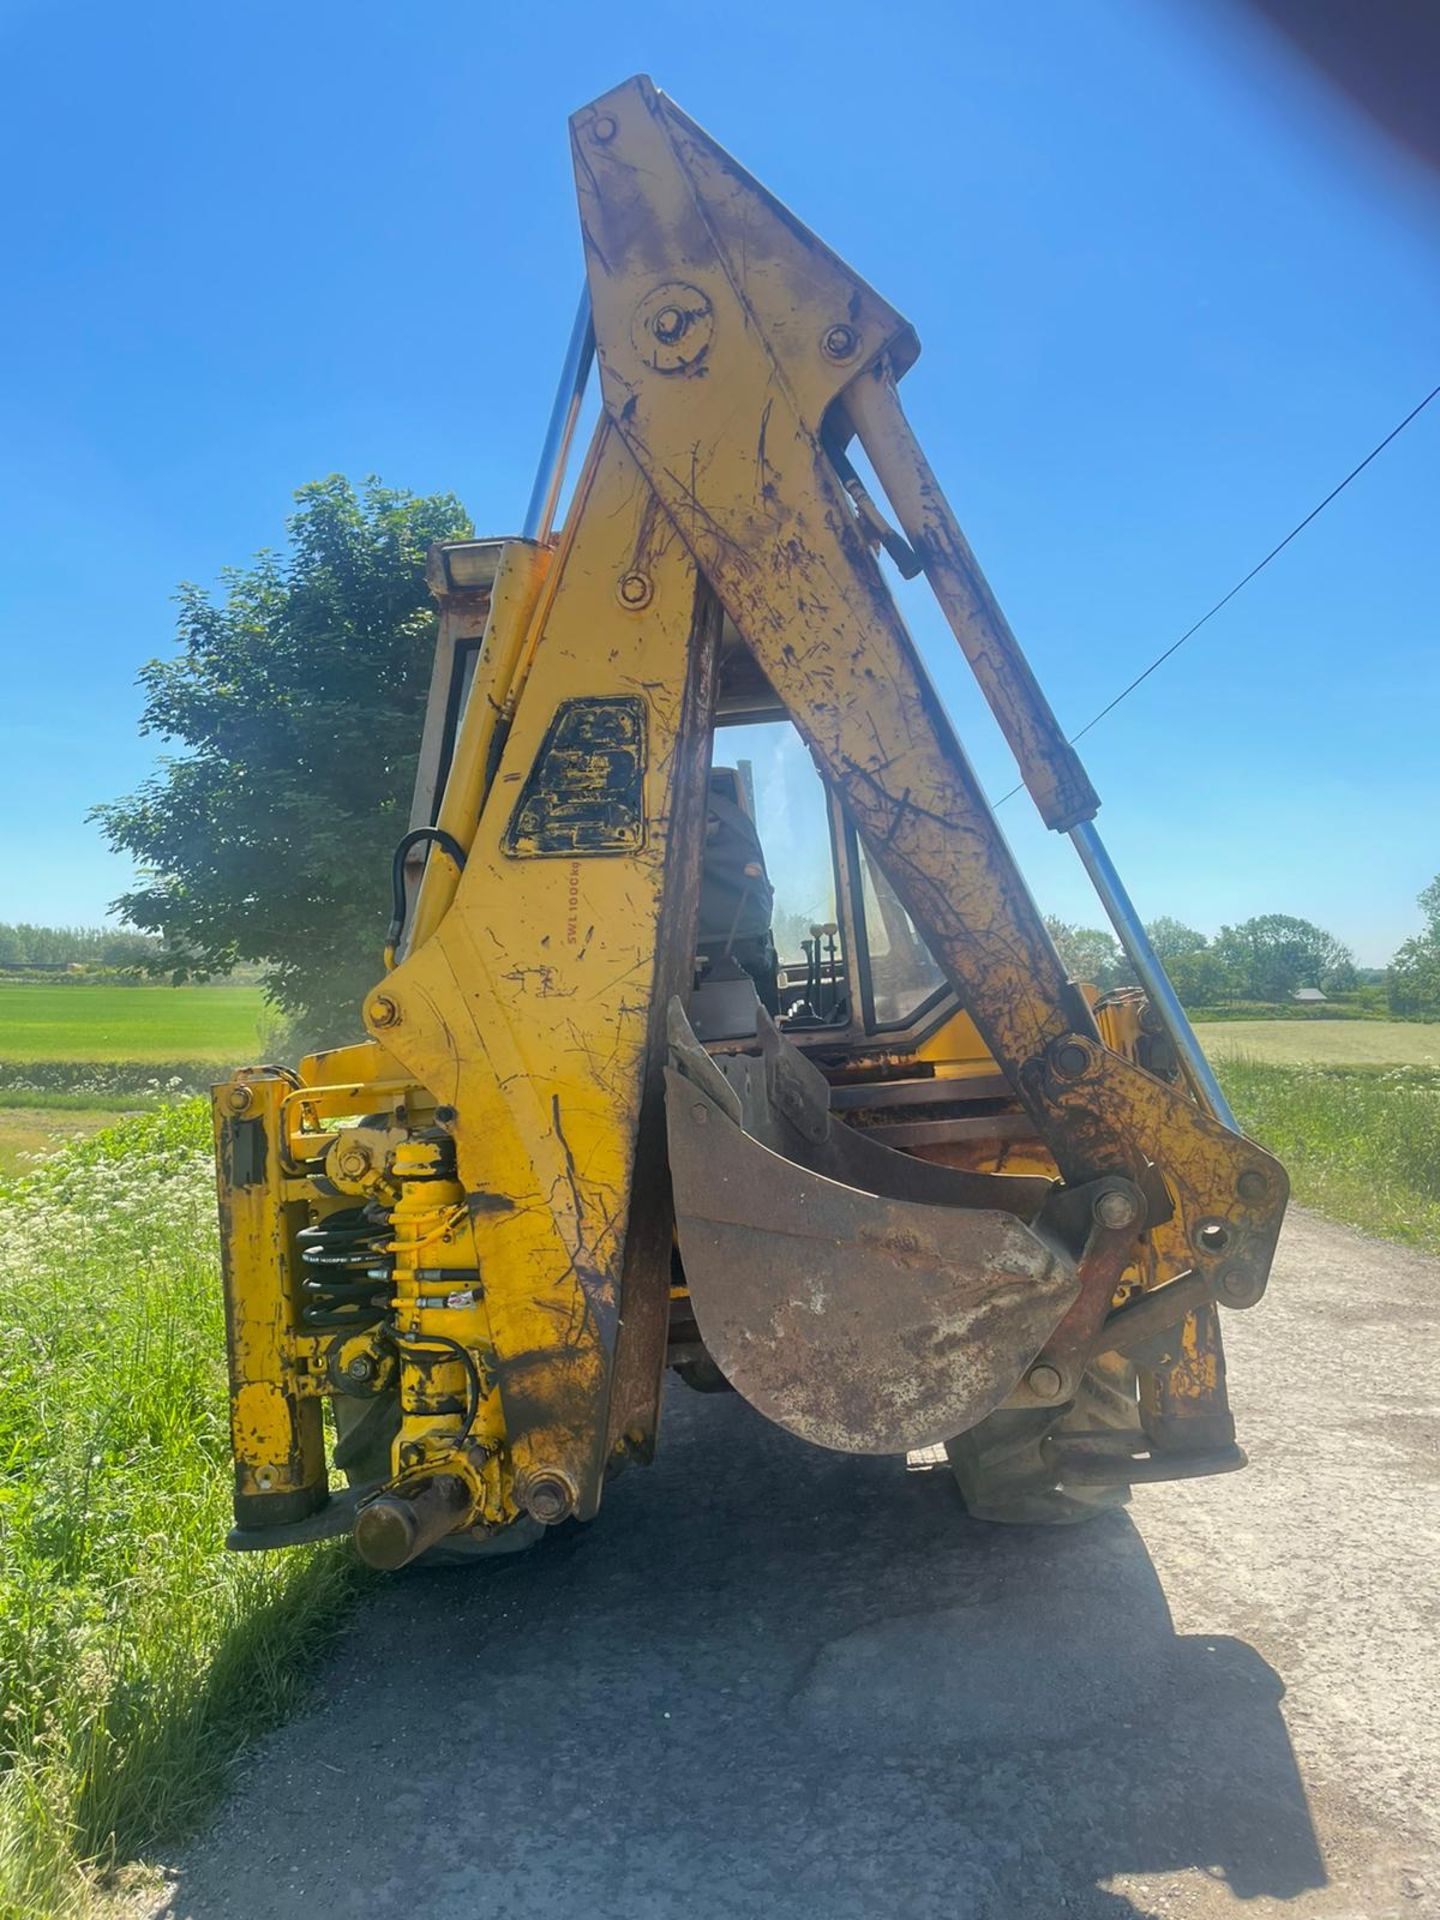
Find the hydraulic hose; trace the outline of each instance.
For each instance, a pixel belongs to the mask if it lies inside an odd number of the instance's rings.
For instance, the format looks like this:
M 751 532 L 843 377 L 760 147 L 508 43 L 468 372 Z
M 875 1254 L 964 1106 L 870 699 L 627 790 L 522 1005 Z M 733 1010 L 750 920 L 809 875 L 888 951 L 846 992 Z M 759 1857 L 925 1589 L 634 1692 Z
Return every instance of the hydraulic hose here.
M 465 852 L 453 835 L 440 827 L 427 826 L 414 829 L 402 836 L 396 847 L 392 863 L 392 917 L 385 934 L 384 963 L 388 971 L 393 968 L 405 923 L 407 908 L 405 882 L 405 864 L 409 854 L 415 847 L 424 844 L 438 845 L 462 873 L 466 863 Z

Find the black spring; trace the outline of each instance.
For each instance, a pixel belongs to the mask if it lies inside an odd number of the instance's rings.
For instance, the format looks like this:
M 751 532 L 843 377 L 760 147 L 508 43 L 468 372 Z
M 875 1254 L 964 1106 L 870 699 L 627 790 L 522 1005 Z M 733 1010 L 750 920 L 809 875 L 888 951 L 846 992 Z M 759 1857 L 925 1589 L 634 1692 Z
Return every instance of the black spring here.
M 393 1256 L 384 1250 L 392 1231 L 386 1210 L 372 1204 L 336 1211 L 295 1236 L 306 1275 L 302 1281 L 301 1321 L 311 1328 L 362 1330 L 380 1322 L 389 1310 Z

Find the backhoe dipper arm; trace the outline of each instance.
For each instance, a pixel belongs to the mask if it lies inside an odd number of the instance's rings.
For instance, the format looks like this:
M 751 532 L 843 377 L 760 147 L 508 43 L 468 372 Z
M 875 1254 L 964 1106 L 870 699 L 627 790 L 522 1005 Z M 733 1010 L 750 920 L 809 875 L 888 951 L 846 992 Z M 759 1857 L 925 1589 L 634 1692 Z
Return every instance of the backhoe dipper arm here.
M 646 80 L 634 79 L 574 117 L 572 137 L 605 410 L 707 579 L 843 798 L 871 853 L 909 909 L 1072 1186 L 1117 1173 L 1152 1191 L 1151 1168 L 1159 1168 L 1176 1214 L 1169 1230 L 1227 1301 L 1247 1305 L 1263 1291 L 1287 1191 L 1279 1166 L 1175 1089 L 1102 1047 L 1084 1000 L 1070 982 L 882 578 L 863 525 L 827 454 L 821 432 L 837 400 L 878 455 L 880 476 L 1015 750 L 1044 816 L 1062 830 L 1087 821 L 1097 802 L 975 564 L 921 459 L 905 467 L 892 384 L 919 351 L 910 326 Z

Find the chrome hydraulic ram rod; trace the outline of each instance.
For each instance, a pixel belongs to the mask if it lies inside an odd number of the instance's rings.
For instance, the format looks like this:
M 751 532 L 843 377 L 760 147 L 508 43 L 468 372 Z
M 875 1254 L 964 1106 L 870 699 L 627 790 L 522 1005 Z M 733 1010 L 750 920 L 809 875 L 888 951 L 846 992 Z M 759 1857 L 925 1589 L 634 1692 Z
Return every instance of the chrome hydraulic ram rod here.
M 1092 821 L 1100 802 L 1072 745 L 1067 741 L 904 415 L 890 370 L 882 364 L 864 372 L 844 396 L 845 409 L 896 516 L 1018 762 L 1020 773 L 1048 827 L 1069 834 L 1105 907 L 1119 941 L 1168 1036 L 1194 1093 L 1222 1124 L 1239 1132 L 1231 1109 Z
M 1160 1019 L 1194 1091 L 1221 1123 L 1237 1133 L 1241 1131 L 1227 1100 L 1100 837 L 1092 820 L 1073 827 L 1069 835 L 1100 897 L 1123 948 L 1151 1004 Z
M 567 348 L 524 521 L 522 537 L 544 543 L 551 532 L 574 432 L 595 352 L 595 337 L 588 287 L 582 293 Z

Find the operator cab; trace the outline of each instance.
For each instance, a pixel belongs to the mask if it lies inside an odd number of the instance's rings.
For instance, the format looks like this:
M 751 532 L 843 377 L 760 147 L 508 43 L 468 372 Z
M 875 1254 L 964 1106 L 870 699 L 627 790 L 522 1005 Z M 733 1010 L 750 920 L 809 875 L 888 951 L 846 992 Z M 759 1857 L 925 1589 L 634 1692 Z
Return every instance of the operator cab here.
M 765 1014 L 831 1081 L 833 1110 L 908 1152 L 962 1166 L 994 1167 L 996 1146 L 1006 1167 L 1049 1165 L 1026 1117 L 891 885 L 869 858 L 839 799 L 827 785 L 768 679 L 727 618 L 722 626 L 691 992 L 685 1009 L 695 1036 L 715 1055 L 754 1053 Z M 504 542 L 474 541 L 434 549 L 429 567 L 442 612 L 411 829 L 436 824 L 490 608 L 491 588 Z M 425 862 L 426 848 L 415 847 L 405 869 L 412 896 Z
M 958 1011 L 942 973 L 887 879 L 868 859 L 853 826 L 821 777 L 801 736 L 727 621 L 721 657 L 702 875 L 694 989 L 687 1011 L 696 1035 L 708 1045 L 754 1044 L 758 1005 L 775 1017 L 782 1033 L 807 1050 L 854 1051 L 884 1039 L 888 1048 L 905 1047 Z

